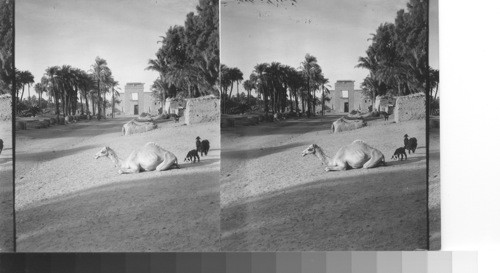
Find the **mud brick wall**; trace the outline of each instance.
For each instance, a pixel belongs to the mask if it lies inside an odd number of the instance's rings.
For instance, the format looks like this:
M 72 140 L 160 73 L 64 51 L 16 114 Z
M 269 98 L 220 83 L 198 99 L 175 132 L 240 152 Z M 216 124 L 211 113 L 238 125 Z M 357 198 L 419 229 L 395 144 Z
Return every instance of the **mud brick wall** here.
M 4 121 L 11 120 L 12 116 L 12 110 L 11 106 L 12 102 L 12 99 L 10 94 L 6 94 L 4 95 L 0 95 L 0 121 Z
M 410 95 L 398 97 L 394 109 L 394 114 L 395 122 L 399 122 L 418 119 L 424 119 L 426 116 L 426 108 L 425 93 L 418 93 Z
M 186 103 L 185 117 L 185 121 L 187 125 L 199 123 L 209 122 L 216 121 L 220 120 L 220 99 L 212 96 L 203 97 L 192 99 L 188 99 Z

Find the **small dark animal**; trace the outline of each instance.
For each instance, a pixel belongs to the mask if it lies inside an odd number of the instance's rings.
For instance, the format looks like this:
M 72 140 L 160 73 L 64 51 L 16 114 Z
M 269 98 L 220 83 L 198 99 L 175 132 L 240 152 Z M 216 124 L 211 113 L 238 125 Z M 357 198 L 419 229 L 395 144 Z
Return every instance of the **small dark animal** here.
M 184 162 L 191 161 L 193 163 L 195 163 L 197 158 L 199 163 L 200 162 L 200 158 L 198 154 L 198 151 L 193 149 L 194 150 L 189 151 L 185 159 L 184 158 Z
M 389 117 L 389 114 L 387 112 L 383 111 L 379 114 L 382 114 L 384 116 L 384 120 L 387 121 Z
M 210 144 L 208 140 L 206 140 L 200 141 L 201 138 L 198 136 L 196 139 L 196 143 L 197 151 L 200 152 L 200 153 L 202 157 L 204 153 L 206 156 L 210 148 Z
M 411 154 L 412 151 L 414 154 L 417 147 L 417 139 L 413 137 L 408 139 L 408 135 L 406 133 L 404 136 L 404 145 L 405 149 L 407 149 L 409 154 Z
M 176 114 L 172 114 L 173 119 L 174 117 L 175 123 L 176 123 L 180 122 L 179 121 L 180 116 Z
M 205 153 L 205 157 L 206 156 L 210 148 L 210 144 L 208 140 L 204 140 L 202 141 L 201 142 L 201 153 L 202 157 L 204 152 Z
M 403 160 L 403 155 L 407 161 L 407 155 L 405 151 L 405 147 L 401 147 L 397 149 L 396 149 L 393 156 L 392 155 L 391 159 L 398 159 Z
M 0 155 L 1 153 L 2 152 L 4 147 L 3 141 L 4 140 L 0 139 Z

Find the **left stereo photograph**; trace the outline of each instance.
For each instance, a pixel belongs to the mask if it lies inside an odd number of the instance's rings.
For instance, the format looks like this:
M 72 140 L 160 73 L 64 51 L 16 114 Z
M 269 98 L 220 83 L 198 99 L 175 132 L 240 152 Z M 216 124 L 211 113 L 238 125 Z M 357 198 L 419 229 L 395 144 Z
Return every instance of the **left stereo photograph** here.
M 14 250 L 14 202 L 13 167 L 13 141 L 12 129 L 13 125 L 12 120 L 12 98 L 11 94 L 13 87 L 14 70 L 13 51 L 14 5 L 13 1 L 5 0 L 1 0 L 0 3 L 0 252 L 8 252 Z
M 16 250 L 23 252 L 99 252 L 216 251 L 220 249 L 220 196 L 219 192 L 220 154 L 219 33 L 219 0 L 103 1 L 53 0 L 49 2 L 28 0 L 15 2 L 15 23 L 16 86 L 14 95 L 16 123 L 15 188 Z

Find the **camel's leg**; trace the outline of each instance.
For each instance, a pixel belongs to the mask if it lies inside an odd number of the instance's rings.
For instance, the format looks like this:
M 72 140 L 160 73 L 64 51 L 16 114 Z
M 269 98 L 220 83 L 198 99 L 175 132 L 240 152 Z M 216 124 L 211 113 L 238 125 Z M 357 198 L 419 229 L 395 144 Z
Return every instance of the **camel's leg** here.
M 347 169 L 347 165 L 343 164 L 341 165 L 329 166 L 325 167 L 325 171 L 340 171 L 345 170 Z
M 178 164 L 177 163 L 177 158 L 175 157 L 171 158 L 169 155 L 169 153 L 165 153 L 163 162 L 159 164 L 156 168 L 156 171 L 162 171 L 166 170 L 172 166 L 173 165 L 179 168 Z
M 195 157 L 195 162 L 197 157 L 198 161 L 199 162 L 200 162 L 200 158 L 197 154 Z
M 371 153 L 371 157 L 363 166 L 363 168 L 367 169 L 368 168 L 372 168 L 377 166 L 382 162 L 384 158 L 383 154 L 378 151 L 374 150 L 373 149 Z
M 136 166 L 132 168 L 122 168 L 118 171 L 120 175 L 121 174 L 136 173 L 138 173 L 140 172 L 140 168 L 137 166 Z

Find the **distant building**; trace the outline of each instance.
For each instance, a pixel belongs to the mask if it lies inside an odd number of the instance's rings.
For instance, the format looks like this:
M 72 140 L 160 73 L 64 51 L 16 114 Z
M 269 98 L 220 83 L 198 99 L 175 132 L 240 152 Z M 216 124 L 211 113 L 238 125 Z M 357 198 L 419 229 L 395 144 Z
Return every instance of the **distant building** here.
M 161 104 L 159 101 L 155 101 L 152 92 L 144 92 L 144 83 L 126 83 L 124 90 L 124 94 L 120 94 L 121 103 L 117 108 L 121 109 L 122 113 L 125 115 L 140 115 L 141 113 L 158 114 L 158 110 L 161 108 Z
M 363 112 L 367 112 L 372 104 L 372 100 L 364 96 L 362 90 L 354 90 L 354 81 L 350 80 L 340 80 L 335 83 L 335 89 L 331 91 L 329 95 L 327 96 L 331 98 L 327 105 L 331 108 L 333 112 L 338 113 L 348 113 L 354 110 Z

